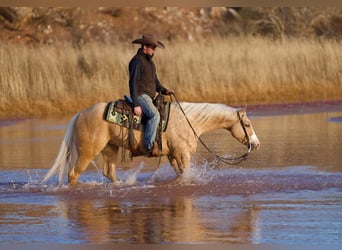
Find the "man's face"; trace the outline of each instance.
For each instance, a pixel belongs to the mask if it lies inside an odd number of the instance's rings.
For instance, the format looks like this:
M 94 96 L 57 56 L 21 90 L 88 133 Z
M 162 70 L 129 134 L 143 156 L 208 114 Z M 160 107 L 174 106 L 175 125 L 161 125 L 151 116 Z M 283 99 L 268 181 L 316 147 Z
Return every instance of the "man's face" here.
M 144 45 L 143 49 L 144 53 L 149 55 L 151 56 L 153 55 L 156 48 L 156 46 L 154 45 Z

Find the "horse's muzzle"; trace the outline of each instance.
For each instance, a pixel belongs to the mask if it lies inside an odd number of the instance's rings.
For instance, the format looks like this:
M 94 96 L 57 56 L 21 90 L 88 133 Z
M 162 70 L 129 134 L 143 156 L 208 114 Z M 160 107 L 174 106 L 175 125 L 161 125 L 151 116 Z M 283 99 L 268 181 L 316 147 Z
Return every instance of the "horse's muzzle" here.
M 251 146 L 251 149 L 254 150 L 258 150 L 260 147 L 260 142 L 255 134 L 253 134 L 250 139 L 250 142 L 249 142 Z

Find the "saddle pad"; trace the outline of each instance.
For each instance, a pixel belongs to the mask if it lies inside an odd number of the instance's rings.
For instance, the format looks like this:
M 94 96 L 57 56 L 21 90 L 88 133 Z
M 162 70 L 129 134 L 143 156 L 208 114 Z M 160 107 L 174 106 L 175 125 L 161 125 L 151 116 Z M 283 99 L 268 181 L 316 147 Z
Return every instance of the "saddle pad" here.
M 119 111 L 115 110 L 115 107 L 117 103 L 117 101 L 113 101 L 109 103 L 108 112 L 107 110 L 106 120 L 112 123 L 114 123 L 124 127 L 129 128 L 129 124 L 130 124 L 129 120 L 132 115 L 132 113 L 127 110 Z M 141 122 L 142 118 L 139 116 L 134 115 L 133 118 L 133 128 L 139 130 L 144 130 L 143 125 Z
M 107 114 L 105 114 L 105 119 L 109 122 L 117 124 L 124 127 L 129 128 L 130 124 L 130 120 L 133 116 L 133 129 L 138 130 L 144 131 L 146 119 L 144 117 L 133 115 L 132 111 L 129 109 L 121 109 L 115 108 L 119 101 L 120 102 L 125 101 L 123 100 L 119 100 L 117 101 L 113 101 L 108 104 L 107 109 Z M 170 104 L 169 102 L 165 107 L 165 114 L 166 114 L 163 119 L 161 116 L 161 120 L 159 126 L 161 126 L 161 131 L 164 132 L 166 131 L 169 116 Z

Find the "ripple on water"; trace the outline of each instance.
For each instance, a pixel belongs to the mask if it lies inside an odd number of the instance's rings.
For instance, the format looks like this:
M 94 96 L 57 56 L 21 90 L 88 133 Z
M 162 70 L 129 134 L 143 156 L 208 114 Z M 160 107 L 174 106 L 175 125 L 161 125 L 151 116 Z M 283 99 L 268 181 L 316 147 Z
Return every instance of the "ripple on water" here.
M 327 120 L 331 121 L 329 122 L 342 123 L 342 116 L 334 116 L 336 117 L 331 117 Z

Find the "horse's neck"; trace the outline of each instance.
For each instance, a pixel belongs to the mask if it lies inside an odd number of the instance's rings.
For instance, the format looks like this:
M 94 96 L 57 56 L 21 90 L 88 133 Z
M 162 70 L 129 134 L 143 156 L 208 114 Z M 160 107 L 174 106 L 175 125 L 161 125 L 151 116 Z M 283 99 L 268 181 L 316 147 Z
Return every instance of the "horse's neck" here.
M 223 128 L 228 128 L 234 123 L 237 118 L 235 109 L 229 107 L 222 104 L 211 104 L 193 104 L 193 107 L 187 107 L 189 115 L 190 122 L 198 135 L 208 132 L 212 130 Z

